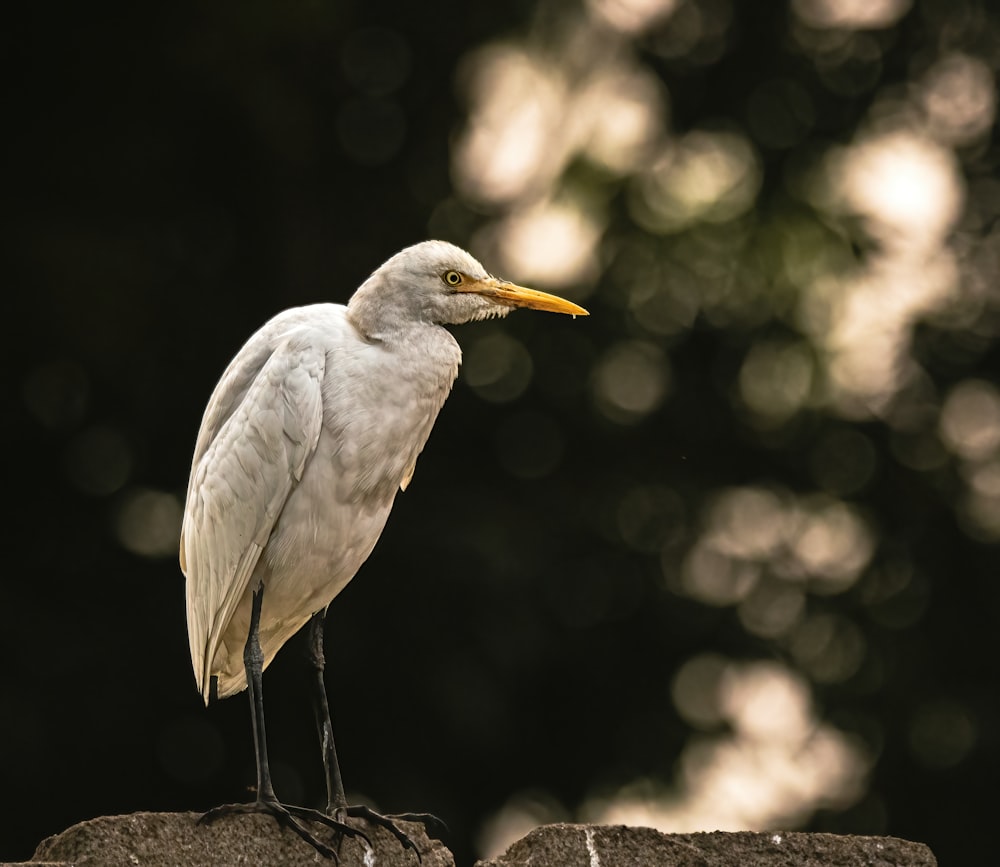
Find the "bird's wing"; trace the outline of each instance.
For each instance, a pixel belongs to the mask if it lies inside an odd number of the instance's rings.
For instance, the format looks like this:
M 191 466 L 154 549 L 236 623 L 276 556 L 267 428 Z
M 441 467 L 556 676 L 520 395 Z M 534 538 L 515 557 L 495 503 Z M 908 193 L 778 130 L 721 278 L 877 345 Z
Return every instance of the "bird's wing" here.
M 296 329 L 286 336 L 265 359 L 248 384 L 247 369 L 238 356 L 216 388 L 205 414 L 193 465 L 181 535 L 181 566 L 187 578 L 187 614 L 192 662 L 200 691 L 208 701 L 211 668 L 219 640 L 247 587 L 261 553 L 292 488 L 299 481 L 316 447 L 322 425 L 322 383 L 325 367 L 325 349 L 310 337 L 309 329 Z M 259 347 L 248 346 L 246 351 L 259 353 Z M 230 408 L 224 420 L 220 407 Z

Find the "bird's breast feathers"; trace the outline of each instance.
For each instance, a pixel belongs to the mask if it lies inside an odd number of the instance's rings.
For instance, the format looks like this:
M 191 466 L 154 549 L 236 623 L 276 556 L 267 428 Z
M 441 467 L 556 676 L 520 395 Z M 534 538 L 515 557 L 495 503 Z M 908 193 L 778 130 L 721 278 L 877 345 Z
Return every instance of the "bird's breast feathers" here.
M 450 391 L 458 371 L 460 351 L 456 342 L 444 329 L 434 328 L 437 333 L 420 342 L 423 350 L 418 354 L 409 349 L 381 343 L 333 348 L 328 355 L 323 387 L 324 405 L 323 424 L 326 435 L 321 445 L 329 449 L 328 453 L 315 455 L 318 460 L 330 460 L 339 472 L 336 484 L 339 495 L 354 502 L 372 497 L 391 500 L 397 490 L 409 483 L 417 457 L 424 446 L 439 412 Z

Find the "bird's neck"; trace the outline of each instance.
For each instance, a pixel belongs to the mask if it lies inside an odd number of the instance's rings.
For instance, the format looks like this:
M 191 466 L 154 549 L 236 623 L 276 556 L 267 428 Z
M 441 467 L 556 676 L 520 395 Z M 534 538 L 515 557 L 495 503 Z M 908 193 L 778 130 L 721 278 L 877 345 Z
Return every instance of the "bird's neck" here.
M 398 360 L 400 375 L 405 378 L 426 378 L 436 383 L 447 381 L 449 387 L 456 377 L 461 359 L 461 350 L 455 337 L 443 326 L 427 323 L 410 323 L 406 327 L 389 330 L 376 337 L 381 346 Z
M 399 342 L 405 339 L 405 335 L 415 328 L 419 329 L 426 323 L 417 310 L 409 309 L 399 303 L 400 295 L 394 287 L 373 281 L 374 276 L 361 285 L 350 298 L 347 305 L 347 316 L 356 329 L 368 340 L 375 342 Z
M 400 380 L 408 382 L 419 390 L 445 388 L 445 395 L 455 380 L 461 360 L 461 350 L 455 338 L 446 328 L 423 317 L 414 318 L 412 310 L 402 312 L 392 302 L 391 298 L 368 291 L 368 284 L 363 284 L 347 304 L 347 318 L 366 341 L 381 348 L 391 359 Z

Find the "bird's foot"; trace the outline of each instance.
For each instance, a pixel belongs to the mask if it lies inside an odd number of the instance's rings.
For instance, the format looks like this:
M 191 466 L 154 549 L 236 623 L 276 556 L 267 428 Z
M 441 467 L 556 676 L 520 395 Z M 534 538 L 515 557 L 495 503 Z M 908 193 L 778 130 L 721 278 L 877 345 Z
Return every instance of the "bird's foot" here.
M 318 810 L 282 804 L 275 799 L 260 798 L 255 802 L 240 804 L 227 804 L 211 809 L 199 819 L 199 823 L 212 823 L 224 815 L 262 813 L 273 816 L 281 827 L 287 827 L 324 856 L 339 862 L 339 856 L 335 850 L 315 836 L 300 820 L 316 822 L 334 830 L 338 836 L 338 840 L 344 836 L 361 838 L 370 846 L 371 842 L 367 835 L 355 828 Z
M 353 818 L 358 818 L 383 828 L 393 834 L 402 846 L 414 850 L 418 860 L 422 858 L 419 849 L 407 833 L 399 827 L 398 822 L 418 822 L 423 824 L 428 835 L 440 839 L 442 834 L 447 832 L 447 826 L 441 819 L 429 813 L 380 814 L 366 805 L 345 805 L 334 807 L 330 810 L 331 815 L 336 818 L 342 815 Z

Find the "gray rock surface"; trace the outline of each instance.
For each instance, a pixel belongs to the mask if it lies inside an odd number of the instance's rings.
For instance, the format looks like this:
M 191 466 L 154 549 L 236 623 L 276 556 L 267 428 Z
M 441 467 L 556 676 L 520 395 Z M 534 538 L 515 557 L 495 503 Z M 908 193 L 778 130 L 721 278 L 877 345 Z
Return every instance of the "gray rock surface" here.
M 718 832 L 687 834 L 664 834 L 649 828 L 620 826 L 553 824 L 534 829 L 498 857 L 476 863 L 476 867 L 693 867 L 895 867 L 937 867 L 936 859 L 927 846 L 890 837 L 871 837 L 793 832 Z M 85 821 L 41 842 L 29 864 L 33 867 L 134 867 L 229 867 L 233 865 L 332 865 L 291 831 L 281 829 L 271 817 L 262 815 L 228 816 L 210 825 L 197 825 L 200 813 L 137 813 Z M 344 838 L 339 849 L 341 867 L 454 867 L 453 855 L 441 842 L 428 838 L 421 824 L 399 823 L 419 848 L 421 859 L 401 845 L 387 830 L 359 823 L 374 845 L 370 854 L 361 840 Z M 317 828 L 317 836 L 333 842 L 332 832 Z
M 665 834 L 649 828 L 617 826 L 554 824 L 538 827 L 510 846 L 502 856 L 477 863 L 476 867 L 536 867 L 555 864 L 559 867 L 654 867 L 808 867 L 937 867 L 936 859 L 927 846 L 890 837 L 873 837 L 793 832 L 714 832 L 687 834 Z
M 226 816 L 211 824 L 198 824 L 201 813 L 136 813 L 123 816 L 99 818 L 80 823 L 40 843 L 30 863 L 57 862 L 84 867 L 220 867 L 258 865 L 328 865 L 333 864 L 290 830 L 282 829 L 272 817 L 258 814 Z M 420 851 L 420 861 L 412 849 L 404 849 L 391 833 L 382 828 L 350 820 L 370 838 L 374 852 L 373 867 L 454 867 L 453 855 L 439 841 L 428 838 L 422 825 L 403 822 L 398 824 L 411 838 Z M 344 838 L 339 845 L 340 864 L 345 865 L 365 865 L 365 843 L 358 839 Z M 317 825 L 309 825 L 318 838 L 337 849 L 335 832 Z

